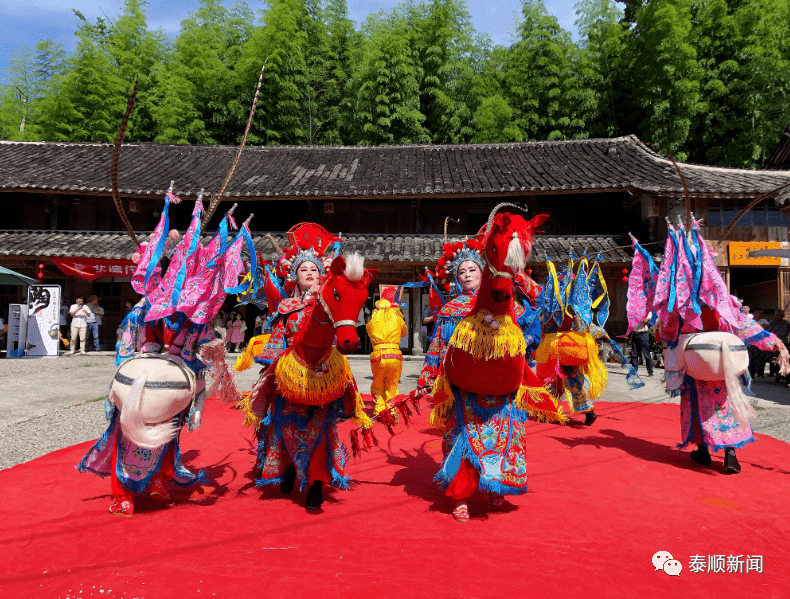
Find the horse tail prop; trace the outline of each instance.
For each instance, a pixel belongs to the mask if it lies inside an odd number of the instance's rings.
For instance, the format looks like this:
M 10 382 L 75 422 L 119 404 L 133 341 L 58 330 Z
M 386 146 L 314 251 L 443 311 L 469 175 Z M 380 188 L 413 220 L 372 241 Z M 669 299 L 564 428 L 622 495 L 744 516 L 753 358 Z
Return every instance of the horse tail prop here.
M 756 413 L 749 400 L 743 391 L 741 383 L 738 376 L 736 367 L 731 354 L 729 344 L 725 342 L 721 345 L 722 357 L 722 362 L 724 369 L 728 400 L 734 418 L 740 425 L 750 425 L 749 420 L 755 417 Z

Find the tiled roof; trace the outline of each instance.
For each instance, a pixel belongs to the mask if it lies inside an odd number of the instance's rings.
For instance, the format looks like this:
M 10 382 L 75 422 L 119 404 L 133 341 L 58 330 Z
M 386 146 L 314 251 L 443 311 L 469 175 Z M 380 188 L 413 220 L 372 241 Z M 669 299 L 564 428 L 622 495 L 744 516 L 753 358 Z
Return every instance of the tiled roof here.
M 621 138 L 486 144 L 373 146 L 247 146 L 226 198 L 356 197 L 523 193 L 571 193 L 575 190 L 636 190 L 676 195 L 683 191 L 673 164 L 650 149 L 633 135 Z M 0 141 L 0 190 L 46 190 L 109 194 L 111 145 L 93 143 L 20 142 Z M 235 146 L 200 146 L 132 143 L 124 145 L 120 157 L 119 189 L 126 196 L 162 196 L 171 179 L 176 181 L 175 193 L 194 197 L 200 188 L 216 193 L 235 155 Z M 790 181 L 790 172 L 712 167 L 680 164 L 692 194 L 752 195 L 771 191 Z
M 127 259 L 134 250 L 133 244 L 125 232 L 82 232 L 70 231 L 0 230 L 0 256 L 60 257 L 79 257 Z M 433 263 L 442 255 L 443 235 L 381 235 L 346 235 L 342 245 L 342 253 L 357 251 L 370 261 L 393 262 Z M 578 256 L 587 251 L 589 255 L 625 244 L 624 240 L 605 235 L 580 236 L 539 235 L 534 240 L 532 261 L 539 262 L 548 257 L 554 260 L 566 259 L 570 250 Z M 266 260 L 276 258 L 276 252 L 263 233 L 253 232 L 253 240 L 257 249 Z M 603 262 L 630 262 L 631 258 L 627 249 L 619 249 L 602 254 Z M 282 248 L 286 244 L 284 232 L 272 234 Z M 138 235 L 140 242 L 147 240 L 148 234 Z M 450 236 L 450 241 L 459 241 L 458 237 Z

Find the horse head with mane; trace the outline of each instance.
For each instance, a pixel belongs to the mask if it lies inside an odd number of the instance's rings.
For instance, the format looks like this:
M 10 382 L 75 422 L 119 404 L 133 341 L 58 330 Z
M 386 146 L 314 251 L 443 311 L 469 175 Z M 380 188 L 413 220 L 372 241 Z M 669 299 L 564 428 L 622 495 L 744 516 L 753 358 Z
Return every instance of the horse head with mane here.
M 507 213 L 497 213 L 500 208 L 509 206 L 518 207 L 504 202 L 493 209 L 486 224 L 480 232 L 484 235 L 481 245 L 489 268 L 484 273 L 474 312 L 482 308 L 494 314 L 512 313 L 514 292 L 514 277 L 523 271 L 532 249 L 532 236 L 539 227 L 549 216 L 542 213 L 529 220 L 517 214 Z
M 513 204 L 499 204 L 491 213 L 487 224 L 481 231 L 483 253 L 487 263 L 473 308 L 457 327 L 448 345 L 442 368 L 450 384 L 466 391 L 487 395 L 503 395 L 518 390 L 523 384 L 528 368 L 525 361 L 526 344 L 521 330 L 515 322 L 514 301 L 514 279 L 521 275 L 531 251 L 533 233 L 546 219 L 547 215 L 539 215 L 528 221 L 518 214 L 498 213 L 499 209 Z

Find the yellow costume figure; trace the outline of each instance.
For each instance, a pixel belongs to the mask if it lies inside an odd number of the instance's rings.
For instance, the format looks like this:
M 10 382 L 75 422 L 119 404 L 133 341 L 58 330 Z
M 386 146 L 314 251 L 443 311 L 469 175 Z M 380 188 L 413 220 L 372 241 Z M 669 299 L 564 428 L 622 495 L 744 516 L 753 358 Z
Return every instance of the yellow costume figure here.
M 374 414 L 378 414 L 385 409 L 392 409 L 391 400 L 398 395 L 398 387 L 402 366 L 402 354 L 400 350 L 400 339 L 408 333 L 404 318 L 396 303 L 392 303 L 386 299 L 382 299 L 376 302 L 374 311 L 366 327 L 368 334 L 373 345 L 373 351 L 370 356 L 371 366 L 374 379 L 371 385 L 371 394 L 375 400 Z

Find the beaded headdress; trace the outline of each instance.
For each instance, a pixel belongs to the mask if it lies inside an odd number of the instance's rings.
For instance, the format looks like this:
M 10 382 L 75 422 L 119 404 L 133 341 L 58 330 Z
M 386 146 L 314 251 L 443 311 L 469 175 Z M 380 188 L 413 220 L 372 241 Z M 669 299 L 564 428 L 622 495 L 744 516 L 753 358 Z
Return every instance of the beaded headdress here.
M 304 263 L 309 261 L 316 265 L 321 276 L 325 276 L 328 268 L 334 256 L 334 251 L 326 257 L 327 249 L 331 246 L 339 246 L 341 241 L 340 237 L 334 236 L 321 226 L 314 223 L 301 223 L 288 230 L 287 235 L 290 245 L 284 249 L 276 265 L 277 275 L 291 282 L 295 281 L 298 268 Z
M 460 293 L 460 287 L 457 281 L 457 276 L 458 270 L 463 262 L 470 261 L 474 262 L 482 271 L 486 263 L 481 251 L 481 247 L 478 239 L 474 238 L 454 243 L 447 243 L 443 245 L 443 255 L 438 261 L 435 273 L 445 291 L 451 291 L 455 293 Z

